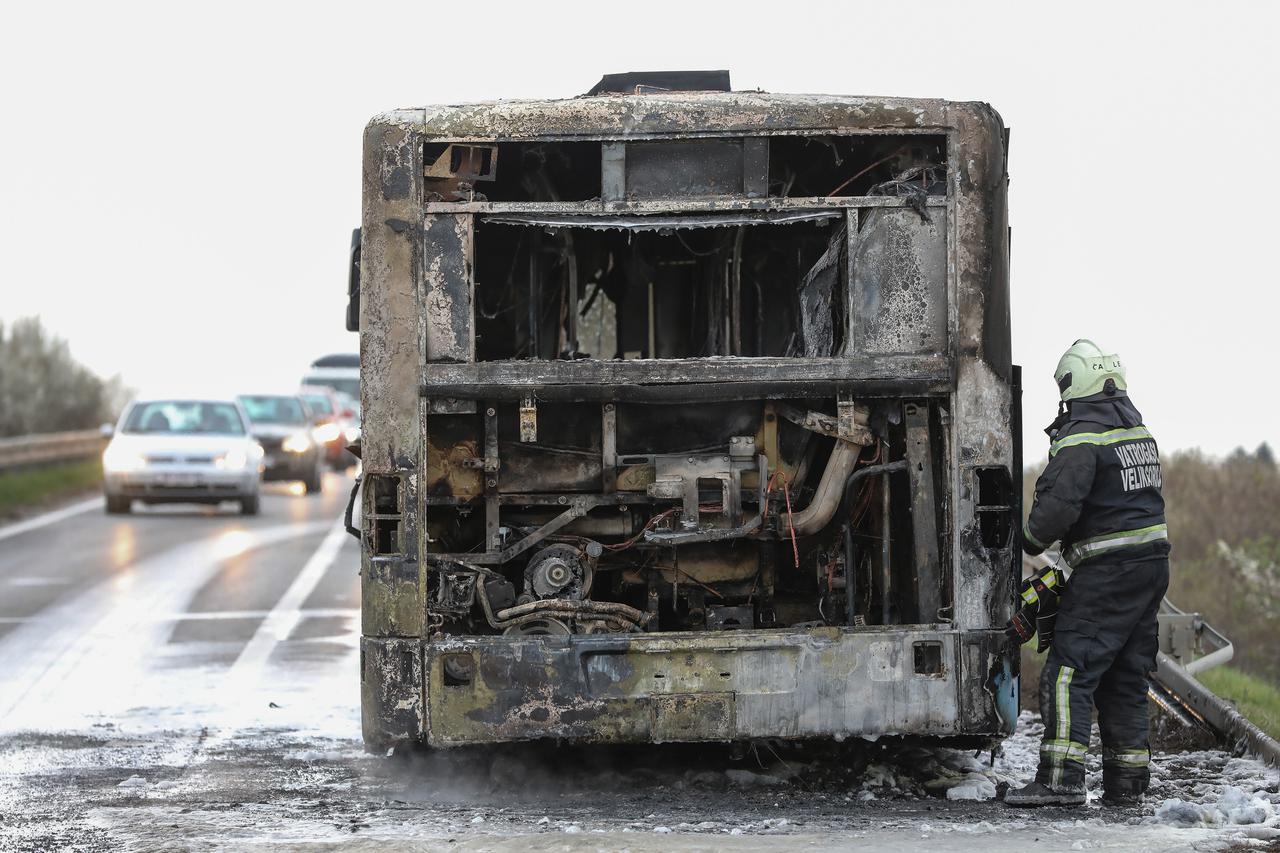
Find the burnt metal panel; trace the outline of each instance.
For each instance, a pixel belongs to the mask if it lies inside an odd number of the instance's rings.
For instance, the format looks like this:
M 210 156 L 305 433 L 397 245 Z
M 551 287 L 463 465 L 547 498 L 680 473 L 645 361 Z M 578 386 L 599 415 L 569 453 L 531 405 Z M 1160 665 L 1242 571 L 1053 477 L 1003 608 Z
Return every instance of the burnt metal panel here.
M 660 231 L 674 229 L 726 228 L 748 225 L 785 225 L 806 222 L 816 222 L 844 217 L 843 211 L 836 209 L 822 210 L 784 210 L 732 211 L 716 214 L 698 214 L 664 215 L 656 214 L 636 215 L 614 214 L 526 213 L 515 212 L 486 214 L 482 217 L 483 223 L 549 228 L 580 228 L 593 230 L 644 231 Z
M 423 681 L 423 657 L 421 643 L 416 640 L 378 639 L 364 637 L 360 644 L 362 730 L 366 747 L 372 751 L 380 751 L 394 745 L 418 741 L 425 733 Z
M 734 196 L 762 198 L 768 195 L 768 138 L 704 138 L 700 139 L 675 139 L 647 142 L 606 143 L 602 159 L 602 199 L 606 202 L 667 198 L 691 199 L 701 197 Z
M 952 127 L 966 113 L 986 105 L 948 102 L 942 100 L 829 95 L 797 95 L 753 92 L 676 92 L 639 95 L 616 95 L 558 100 L 508 100 L 485 104 L 441 105 L 392 111 L 375 118 L 375 122 L 415 125 L 427 138 L 457 140 L 511 140 L 541 138 L 641 138 L 667 134 L 730 135 L 742 133 L 903 132 L 934 132 Z
M 718 357 L 691 359 L 516 361 L 498 361 L 463 364 L 427 364 L 424 394 L 455 393 L 461 388 L 481 389 L 489 387 L 499 396 L 523 388 L 571 384 L 611 386 L 628 384 L 678 386 L 694 383 L 743 383 L 827 381 L 863 382 L 881 380 L 893 382 L 950 380 L 950 370 L 947 358 L 926 356 L 867 357 L 798 359 L 779 357 Z M 446 393 L 439 390 L 440 386 L 448 386 Z
M 832 307 L 838 285 L 841 279 L 841 269 L 847 236 L 841 228 L 832 236 L 827 249 L 804 276 L 798 291 L 800 336 L 804 358 L 831 357 L 834 343 L 834 318 Z
M 853 266 L 853 335 L 856 351 L 869 354 L 888 353 L 941 353 L 947 350 L 948 327 L 946 218 L 939 211 L 928 210 L 928 219 L 912 209 L 897 208 L 865 211 Z
M 591 635 L 528 638 L 457 636 L 427 641 L 427 743 L 438 746 L 545 738 L 621 743 L 676 739 L 684 741 L 745 739 L 763 737 L 796 738 L 896 734 L 1000 736 L 1008 732 L 982 699 L 989 670 L 961 666 L 961 646 L 986 637 L 953 631 L 901 629 L 889 634 L 873 629 L 820 628 L 801 631 L 740 631 L 675 634 Z M 916 673 L 914 646 L 923 642 L 940 644 L 941 673 Z M 449 656 L 466 656 L 475 675 L 467 683 L 446 683 L 444 661 Z M 979 707 L 962 718 L 958 693 L 973 697 Z
M 934 476 L 932 444 L 928 406 L 910 403 L 905 406 L 906 436 L 906 454 L 911 485 L 911 511 L 915 597 L 918 608 L 918 621 L 926 624 L 938 621 L 938 612 L 941 605 L 941 576 L 936 482 Z
M 362 464 L 367 475 L 394 475 L 404 478 L 404 556 L 390 561 L 374 560 L 367 546 L 361 552 L 362 633 L 367 637 L 417 636 L 422 624 L 420 563 L 412 558 L 419 553 L 422 511 L 408 511 L 409 507 L 420 507 L 417 473 L 423 446 L 419 388 L 422 362 L 423 319 L 420 300 L 422 272 L 421 147 L 414 131 L 397 123 L 371 123 L 366 130 L 364 147 L 360 322 L 361 330 Z
M 426 323 L 425 353 L 427 361 L 469 361 L 474 359 L 474 286 L 472 278 L 472 217 L 468 215 L 432 214 L 423 217 L 424 255 L 424 308 Z

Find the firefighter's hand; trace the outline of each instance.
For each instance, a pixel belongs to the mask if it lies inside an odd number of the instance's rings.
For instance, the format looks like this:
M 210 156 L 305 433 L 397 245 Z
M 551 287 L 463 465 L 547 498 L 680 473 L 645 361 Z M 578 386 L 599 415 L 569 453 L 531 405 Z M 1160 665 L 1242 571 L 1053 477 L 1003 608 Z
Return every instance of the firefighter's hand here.
M 1034 613 L 1029 613 L 1029 608 L 1023 608 L 1016 613 L 1005 629 L 1006 635 L 1013 639 L 1017 639 L 1020 645 L 1030 641 L 1036 632 L 1036 621 Z

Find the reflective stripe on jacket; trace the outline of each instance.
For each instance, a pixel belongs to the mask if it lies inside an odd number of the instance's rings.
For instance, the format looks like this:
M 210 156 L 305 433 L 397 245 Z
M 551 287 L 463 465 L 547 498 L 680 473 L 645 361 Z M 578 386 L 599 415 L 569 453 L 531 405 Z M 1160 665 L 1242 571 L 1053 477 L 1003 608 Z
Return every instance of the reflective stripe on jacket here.
M 1035 555 L 1060 540 L 1064 557 L 1073 567 L 1097 558 L 1138 559 L 1167 554 L 1169 549 L 1161 489 L 1162 481 L 1157 443 L 1145 426 L 1112 428 L 1104 424 L 1079 421 L 1071 425 L 1051 443 L 1049 462 L 1036 484 L 1036 496 L 1023 533 L 1027 552 Z

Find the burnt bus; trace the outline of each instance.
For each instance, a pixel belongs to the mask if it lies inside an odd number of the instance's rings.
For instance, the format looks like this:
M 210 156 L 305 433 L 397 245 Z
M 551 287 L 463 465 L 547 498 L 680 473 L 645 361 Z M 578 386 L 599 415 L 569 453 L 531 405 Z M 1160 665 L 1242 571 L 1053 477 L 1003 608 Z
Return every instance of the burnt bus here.
M 361 673 L 364 739 L 371 750 L 408 742 L 440 747 L 546 738 L 580 742 L 740 741 L 910 734 L 988 743 L 1011 732 L 1017 713 L 1018 653 L 1001 632 L 1013 610 L 1019 553 L 1019 377 L 1010 355 L 1005 126 L 986 103 L 730 91 L 726 72 L 609 76 L 583 97 L 398 110 L 375 117 L 365 130 L 362 233 L 354 245 L 352 324 L 361 331 L 363 425 Z

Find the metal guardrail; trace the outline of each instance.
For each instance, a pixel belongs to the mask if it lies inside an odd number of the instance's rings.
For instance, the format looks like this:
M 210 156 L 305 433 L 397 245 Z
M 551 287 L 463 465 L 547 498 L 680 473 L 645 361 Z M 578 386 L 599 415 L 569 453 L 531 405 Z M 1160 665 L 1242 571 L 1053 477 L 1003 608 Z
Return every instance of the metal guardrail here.
M 107 440 L 99 429 L 31 435 L 0 439 L 0 472 L 28 468 L 93 457 L 101 453 L 106 446 Z
M 1242 715 L 1232 703 L 1217 696 L 1195 678 L 1196 674 L 1231 660 L 1234 650 L 1231 641 L 1209 624 L 1200 614 L 1183 612 L 1165 598 L 1158 613 L 1160 649 L 1157 658 L 1157 669 L 1152 678 L 1150 697 L 1185 725 L 1199 725 L 1209 729 L 1236 752 L 1248 753 L 1273 766 L 1280 766 L 1280 744 Z

